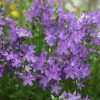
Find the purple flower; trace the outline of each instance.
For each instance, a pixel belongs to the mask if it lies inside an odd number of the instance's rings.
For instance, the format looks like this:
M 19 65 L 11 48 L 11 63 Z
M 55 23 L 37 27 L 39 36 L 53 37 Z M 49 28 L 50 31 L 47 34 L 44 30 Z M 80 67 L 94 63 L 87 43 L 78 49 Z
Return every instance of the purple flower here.
M 49 70 L 45 72 L 45 75 L 48 77 L 48 81 L 52 80 L 52 79 L 57 81 L 61 80 L 59 73 L 57 70 L 50 70 L 49 72 Z
M 40 61 L 41 67 L 46 61 L 46 60 L 48 53 L 44 50 L 42 50 L 40 57 L 38 59 L 38 64 Z
M 81 95 L 77 93 L 76 92 L 75 90 L 73 94 L 69 93 L 68 94 L 67 100 L 80 100 L 81 99 Z
M 0 35 L 3 35 L 3 31 L 2 33 L 3 28 L 1 26 L 0 29 Z
M 42 76 L 41 78 L 40 76 L 40 81 L 39 82 L 41 87 L 43 87 L 43 89 L 47 87 L 48 85 L 48 78 L 46 76 Z
M 25 59 L 26 57 L 27 61 L 31 62 L 29 61 L 33 62 L 36 62 L 36 58 L 33 53 L 29 52 L 25 55 Z
M 20 66 L 20 59 L 17 54 L 12 53 L 8 54 L 6 51 L 3 55 L 5 56 L 7 61 L 11 61 L 12 62 L 12 66 L 16 67 L 16 68 Z
M 50 65 L 54 65 L 55 61 L 52 56 L 49 56 L 48 61 L 47 61 Z
M 23 85 L 28 85 L 32 86 L 33 85 L 33 81 L 37 80 L 36 79 L 35 75 L 34 77 L 30 72 L 26 74 L 22 74 L 21 77 L 22 81 L 23 79 Z
M 49 46 L 53 46 L 55 41 L 55 36 L 52 35 L 47 33 L 46 31 L 46 33 L 47 35 L 45 39 Z
M 51 86 L 51 92 L 56 94 L 60 93 L 58 92 L 63 88 L 57 85 L 59 84 L 55 84 Z
M 84 87 L 83 83 L 81 82 L 77 82 L 77 85 L 80 90 Z
M 67 94 L 65 90 L 61 95 L 62 100 L 63 99 L 66 99 L 67 98 Z
M 75 77 L 74 70 L 72 66 L 67 66 L 68 67 L 64 68 L 64 71 L 66 79 L 69 78 L 74 79 Z
M 25 28 L 19 27 L 21 28 L 17 27 L 16 30 L 17 35 L 20 37 L 32 37 L 32 33 Z
M 68 41 L 64 40 L 60 40 L 62 41 L 59 41 L 57 48 L 57 53 L 61 55 L 63 54 L 68 55 L 69 53 L 67 47 L 67 43 L 66 42 Z

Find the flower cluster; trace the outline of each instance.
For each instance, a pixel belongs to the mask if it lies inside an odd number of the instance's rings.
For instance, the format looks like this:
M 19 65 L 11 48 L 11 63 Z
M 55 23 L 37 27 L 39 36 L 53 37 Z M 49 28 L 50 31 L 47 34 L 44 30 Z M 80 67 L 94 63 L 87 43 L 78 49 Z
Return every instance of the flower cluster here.
M 27 13 L 25 14 L 27 23 L 28 22 L 32 22 L 34 25 L 36 21 L 38 21 L 43 25 L 43 29 L 46 42 L 50 47 L 54 47 L 52 54 L 47 55 L 49 56 L 45 66 L 43 66 L 44 70 L 42 70 L 42 73 L 45 75 L 40 78 L 40 82 L 43 88 L 49 85 L 51 86 L 51 92 L 55 92 L 57 94 L 60 89 L 61 91 L 61 87 L 59 87 L 60 79 L 61 81 L 64 76 L 64 79 L 69 79 L 67 78 L 78 80 L 77 85 L 79 88 L 80 89 L 84 86 L 80 81 L 85 78 L 89 76 L 89 68 L 87 64 L 87 58 L 90 51 L 88 50 L 90 50 L 88 46 L 91 45 L 100 45 L 100 39 L 99 35 L 100 31 L 99 29 L 100 25 L 100 18 L 99 20 L 100 15 L 100 11 L 83 13 L 79 16 L 79 19 L 75 14 L 71 13 L 67 13 L 66 10 L 65 12 L 62 6 L 63 3 L 61 1 L 57 1 L 58 2 L 58 6 L 54 6 L 56 1 L 56 0 L 52 0 L 52 2 L 51 2 L 48 0 L 44 0 L 43 2 L 40 0 L 34 0 L 32 5 L 29 9 Z M 52 83 L 53 82 L 53 86 L 51 85 Z M 52 81 L 55 81 L 55 85 L 54 82 Z
M 81 99 L 81 94 L 77 93 L 76 92 L 75 90 L 74 93 L 70 94 L 72 93 L 67 93 L 64 91 L 61 96 L 60 98 L 62 98 L 64 100 L 91 100 L 87 98 L 89 97 L 87 97 L 83 99 Z
M 25 37 L 32 37 L 32 33 L 27 29 L 22 27 L 17 26 L 13 20 L 8 17 L 4 18 L 2 14 L 0 14 L 0 30 L 1 28 L 0 33 L 0 77 L 2 77 L 3 73 L 5 70 L 6 69 L 10 69 L 8 70 L 15 72 L 16 74 L 19 67 L 23 67 L 24 66 L 26 61 L 28 62 L 27 55 L 25 55 L 32 52 L 33 54 L 34 46 L 26 44 L 24 40 Z
M 88 63 L 87 65 L 87 58 L 90 51 L 89 45 L 93 45 L 94 44 L 99 45 L 100 41 L 100 32 L 99 28 L 100 26 L 100 22 L 99 18 L 100 16 L 100 12 L 98 11 L 96 12 L 82 13 L 80 17 L 78 19 L 76 15 L 72 13 L 68 13 L 64 10 L 62 6 L 63 2 L 58 1 L 58 5 L 55 5 L 55 0 L 34 0 L 32 5 L 29 9 L 27 13 L 25 15 L 26 17 L 26 21 L 32 22 L 34 24 L 38 21 L 43 27 L 43 32 L 40 33 L 44 32 L 45 40 L 47 44 L 50 48 L 50 50 L 52 46 L 52 49 L 50 53 L 45 50 L 45 48 L 43 48 L 41 54 L 37 57 L 35 53 L 35 49 L 36 47 L 32 44 L 28 44 L 25 42 L 25 38 L 28 37 L 32 38 L 32 33 L 28 30 L 25 28 L 17 26 L 12 20 L 7 17 L 6 18 L 2 18 L 2 13 L 0 16 L 0 77 L 2 77 L 3 73 L 7 67 L 10 71 L 12 71 L 17 75 L 19 76 L 23 83 L 23 85 L 28 85 L 32 86 L 33 85 L 33 81 L 38 81 L 39 85 L 44 89 L 48 86 L 51 90 L 51 93 L 55 93 L 57 94 L 61 93 L 58 91 L 64 91 L 64 90 L 60 84 L 62 80 L 65 80 L 70 79 L 75 81 L 79 89 L 80 89 L 84 86 L 82 82 L 81 83 L 82 80 L 90 75 Z M 66 93 L 62 94 L 64 98 L 69 98 L 66 100 L 81 100 L 81 95 L 80 95 L 75 92 L 73 94 L 69 93 Z M 6 28 L 7 32 L 4 32 Z M 87 98 L 83 100 L 88 100 L 88 98 Z

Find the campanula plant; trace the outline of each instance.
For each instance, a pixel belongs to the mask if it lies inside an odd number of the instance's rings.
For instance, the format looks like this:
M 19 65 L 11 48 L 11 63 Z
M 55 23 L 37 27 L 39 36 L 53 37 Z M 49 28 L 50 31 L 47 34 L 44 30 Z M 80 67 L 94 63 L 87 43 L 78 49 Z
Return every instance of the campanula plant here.
M 60 99 L 63 100 L 89 100 L 87 94 L 83 95 L 77 92 L 81 91 L 84 86 L 84 80 L 90 77 L 90 67 L 88 64 L 88 56 L 92 51 L 92 45 L 96 45 L 100 46 L 100 18 L 99 20 L 100 15 L 100 11 L 83 13 L 78 17 L 73 13 L 69 13 L 64 10 L 63 6 L 63 2 L 54 0 L 34 0 L 30 8 L 29 8 L 27 13 L 25 13 L 25 18 L 26 22 L 32 25 L 31 29 L 19 26 L 11 19 L 8 17 L 4 18 L 1 13 L 0 18 L 0 77 L 2 78 L 7 69 L 22 81 L 23 86 L 27 86 L 31 87 L 35 84 L 44 90 L 49 89 L 50 93 L 50 95 L 52 94 L 56 96 L 60 95 Z M 32 41 L 28 42 L 29 37 L 32 40 L 38 27 L 42 27 L 37 31 L 41 34 L 41 39 L 44 41 L 42 45 L 44 46 L 40 48 Z M 37 49 L 41 49 L 39 54 L 38 55 L 36 51 Z M 69 87 L 65 88 L 65 85 Z

